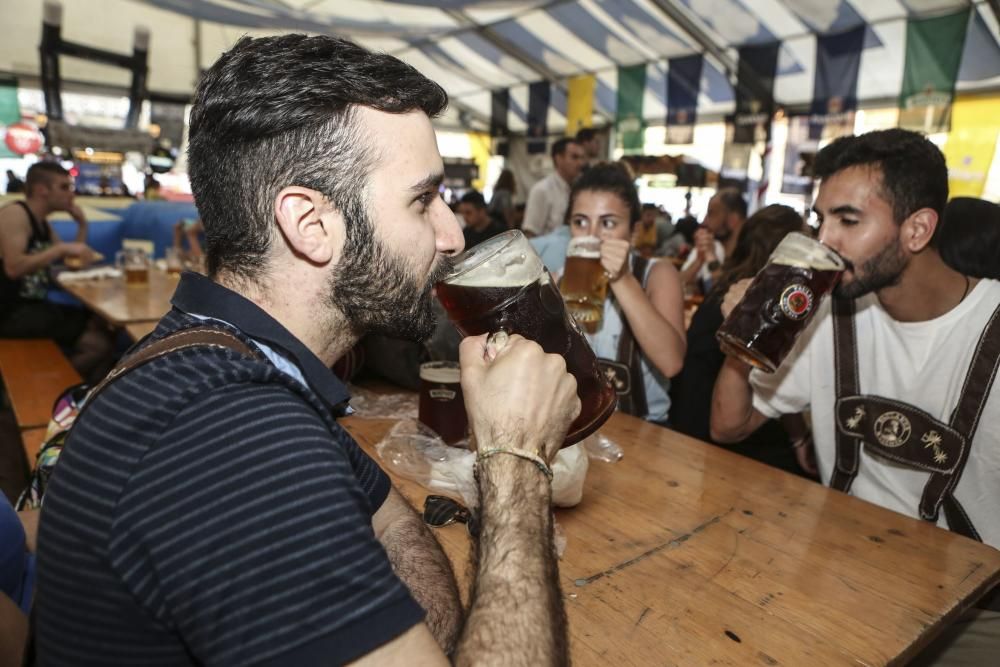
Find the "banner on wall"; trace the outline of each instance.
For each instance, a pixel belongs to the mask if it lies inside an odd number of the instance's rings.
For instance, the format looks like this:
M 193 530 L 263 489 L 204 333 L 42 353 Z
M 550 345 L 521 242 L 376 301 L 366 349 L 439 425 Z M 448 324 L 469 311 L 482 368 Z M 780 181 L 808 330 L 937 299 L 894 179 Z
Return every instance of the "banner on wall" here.
M 952 108 L 951 130 L 944 146 L 944 151 L 949 172 L 949 192 L 951 197 L 963 196 L 976 197 L 982 196 L 988 173 L 995 157 L 999 129 L 997 121 L 1000 116 L 1000 95 L 960 95 L 955 98 Z
M 899 123 L 900 127 L 928 133 L 946 132 L 949 126 L 951 106 L 960 65 L 971 11 L 967 8 L 959 12 L 935 18 L 907 21 L 906 54 L 902 88 L 899 99 L 900 116 Z
M 666 137 L 665 144 L 689 144 L 693 142 L 704 57 L 700 54 L 693 55 L 670 59 L 668 63 L 667 82 L 667 104 Z
M 776 43 L 741 47 L 739 53 L 736 95 L 736 111 L 733 117 L 734 131 L 733 143 L 744 144 L 752 144 L 770 141 L 771 121 L 774 112 L 773 91 L 781 43 Z
M 618 68 L 617 110 L 616 115 L 616 131 L 621 146 L 626 154 L 642 153 L 644 148 L 644 135 L 645 125 L 643 115 L 643 99 L 645 94 L 646 80 L 646 64 Z
M 592 127 L 593 119 L 593 109 L 596 85 L 596 79 L 594 75 L 587 74 L 570 78 L 568 84 L 566 126 L 566 136 L 575 136 L 580 129 Z
M 509 136 L 508 115 L 510 100 L 510 94 L 509 89 L 491 90 L 491 104 L 490 135 L 494 140 L 494 153 L 505 157 L 509 151 Z
M 814 96 L 810 110 L 810 136 L 815 139 L 853 134 L 854 114 L 857 107 L 857 90 L 859 70 L 866 28 L 863 24 L 857 28 L 833 35 L 821 35 L 817 37 L 816 62 L 814 82 Z
M 791 116 L 789 120 L 782 175 L 781 192 L 787 194 L 810 196 L 813 188 L 812 163 L 818 148 L 818 141 L 809 137 L 810 125 L 809 118 L 805 116 Z
M 18 85 L 16 79 L 2 79 L 0 83 L 0 135 L 0 158 L 20 157 L 9 148 L 8 149 L 6 138 L 8 127 L 18 124 L 21 120 L 21 114 L 17 95 Z
M 548 148 L 547 133 L 547 121 L 551 92 L 549 81 L 539 81 L 529 85 L 528 115 L 527 120 L 527 150 L 529 154 L 546 153 Z
M 749 183 L 748 174 L 750 159 L 753 148 L 753 144 L 734 144 L 735 126 L 727 122 L 726 132 L 727 138 L 724 148 L 721 167 L 719 173 L 719 189 L 731 187 L 738 189 L 742 194 L 747 191 Z

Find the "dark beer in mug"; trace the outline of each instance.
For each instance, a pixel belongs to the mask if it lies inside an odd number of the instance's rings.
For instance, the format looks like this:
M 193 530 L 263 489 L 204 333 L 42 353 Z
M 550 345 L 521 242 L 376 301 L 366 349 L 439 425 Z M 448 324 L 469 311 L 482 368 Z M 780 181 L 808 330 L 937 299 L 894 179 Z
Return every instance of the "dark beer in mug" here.
M 468 422 L 460 382 L 460 369 L 457 362 L 440 361 L 424 363 L 420 367 L 420 378 L 421 382 L 419 398 L 418 420 L 438 434 L 445 443 L 452 444 L 466 437 Z
M 437 295 L 457 329 L 464 335 L 477 335 L 501 331 L 522 336 L 539 344 L 545 352 L 563 355 L 569 372 L 576 378 L 581 413 L 570 426 L 563 447 L 575 444 L 597 430 L 610 416 L 617 404 L 615 392 L 600 371 L 596 358 L 578 325 L 565 309 L 562 297 L 535 251 L 519 231 L 514 230 L 494 237 L 467 251 L 457 259 L 454 272 L 437 285 Z
M 837 253 L 804 234 L 793 232 L 785 237 L 771 255 L 766 266 L 757 274 L 741 301 L 732 311 L 716 334 L 723 352 L 772 374 L 791 350 L 796 339 L 811 320 L 822 298 L 829 294 L 839 279 L 845 267 L 843 260 Z

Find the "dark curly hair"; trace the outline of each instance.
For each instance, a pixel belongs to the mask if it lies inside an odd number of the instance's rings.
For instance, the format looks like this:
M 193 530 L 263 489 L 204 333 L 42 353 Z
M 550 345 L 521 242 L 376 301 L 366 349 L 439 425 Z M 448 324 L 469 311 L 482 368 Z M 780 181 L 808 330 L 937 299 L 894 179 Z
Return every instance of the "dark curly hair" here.
M 629 207 L 629 219 L 630 227 L 634 226 L 641 216 L 641 205 L 631 172 L 624 164 L 613 162 L 600 162 L 587 169 L 575 182 L 572 187 L 569 200 L 570 204 L 567 209 L 565 222 L 568 222 L 574 200 L 578 193 L 585 191 L 607 192 L 617 196 Z
M 346 40 L 331 37 L 291 34 L 256 39 L 245 37 L 215 62 L 204 74 L 198 86 L 190 118 L 189 171 L 194 196 L 206 232 L 208 273 L 226 272 L 252 283 L 260 279 L 274 234 L 273 200 L 281 189 L 294 184 L 322 192 L 347 219 L 345 254 L 363 247 L 372 231 L 369 225 L 357 224 L 367 210 L 368 176 L 378 159 L 354 114 L 359 106 L 390 113 L 404 113 L 418 109 L 432 118 L 442 112 L 449 100 L 443 89 L 409 65 L 387 54 L 373 52 Z
M 967 197 L 956 197 L 946 205 L 943 219 L 937 228 L 931 244 L 936 247 L 946 264 L 965 275 L 981 278 L 1000 279 L 1000 206 L 985 200 Z
M 882 182 L 882 196 L 892 207 L 895 221 L 900 224 L 915 211 L 929 207 L 941 216 L 948 198 L 948 175 L 944 156 L 935 145 L 920 133 L 896 128 L 839 138 L 818 152 L 814 164 L 814 177 L 824 179 L 850 167 L 865 166 L 879 169 Z

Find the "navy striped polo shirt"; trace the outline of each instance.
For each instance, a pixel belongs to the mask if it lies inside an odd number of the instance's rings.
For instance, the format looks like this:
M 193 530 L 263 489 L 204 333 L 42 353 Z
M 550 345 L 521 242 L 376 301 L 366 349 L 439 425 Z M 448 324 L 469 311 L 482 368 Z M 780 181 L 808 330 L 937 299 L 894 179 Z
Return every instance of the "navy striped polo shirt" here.
M 141 367 L 113 383 L 84 411 L 72 431 L 45 496 L 38 540 L 38 576 L 35 609 L 36 645 L 39 665 L 329 665 L 349 662 L 403 633 L 422 619 L 424 613 L 394 572 L 370 522 L 389 492 L 389 479 L 334 420 L 346 406 L 347 391 L 326 366 L 284 327 L 247 299 L 197 274 L 184 274 L 173 299 L 174 309 L 160 322 L 150 339 L 203 323 L 204 316 L 226 322 L 245 342 L 258 341 L 301 371 L 298 380 L 266 359 L 250 360 L 230 350 L 202 347 L 175 352 Z

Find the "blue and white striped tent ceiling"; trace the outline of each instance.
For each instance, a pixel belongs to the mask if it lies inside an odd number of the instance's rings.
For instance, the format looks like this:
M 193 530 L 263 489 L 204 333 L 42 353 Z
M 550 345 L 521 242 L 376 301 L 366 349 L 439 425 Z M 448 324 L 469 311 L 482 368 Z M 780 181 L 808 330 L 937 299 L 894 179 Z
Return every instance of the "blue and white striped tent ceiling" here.
M 986 0 L 770 0 L 441 0 L 437 2 L 356 0 L 63 0 L 63 35 L 68 39 L 129 53 L 134 28 L 140 24 L 152 29 L 149 86 L 152 91 L 183 94 L 192 91 L 199 67 L 206 67 L 241 35 L 300 31 L 339 35 L 401 57 L 444 86 L 454 102 L 446 122 L 485 127 L 490 111 L 490 89 L 511 88 L 510 126 L 514 132 L 525 129 L 528 84 L 544 78 L 553 81 L 549 128 L 565 126 L 566 78 L 583 72 L 596 74 L 595 124 L 605 123 L 615 114 L 617 66 L 648 63 L 644 110 L 649 123 L 663 123 L 668 58 L 698 52 L 707 53 L 699 100 L 702 116 L 728 113 L 735 103 L 727 67 L 735 62 L 740 45 L 782 41 L 774 98 L 787 106 L 805 105 L 812 97 L 816 33 L 834 33 L 867 24 L 858 91 L 862 104 L 893 100 L 901 87 L 907 18 L 941 15 L 970 5 L 974 6 L 960 71 L 958 90 L 1000 90 L 1000 32 L 998 18 Z M 28 77 L 38 74 L 37 49 L 43 0 L 0 0 L 5 22 L 0 48 L 0 70 Z M 66 59 L 62 66 L 64 79 L 127 85 L 127 74 L 98 65 Z

